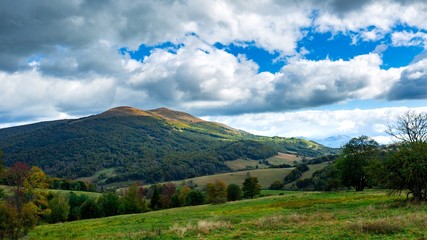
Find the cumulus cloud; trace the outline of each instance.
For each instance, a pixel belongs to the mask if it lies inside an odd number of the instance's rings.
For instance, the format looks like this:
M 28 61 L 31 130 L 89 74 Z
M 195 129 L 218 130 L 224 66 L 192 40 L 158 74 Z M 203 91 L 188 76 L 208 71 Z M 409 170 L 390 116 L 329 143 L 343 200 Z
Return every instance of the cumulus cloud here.
M 399 81 L 395 83 L 389 92 L 387 97 L 391 100 L 414 99 L 427 99 L 427 58 L 407 67 L 402 72 Z
M 395 46 L 417 46 L 426 47 L 427 45 L 427 34 L 423 32 L 415 32 L 415 33 L 411 31 L 402 31 L 400 32 L 396 32 L 392 33 L 392 44 Z
M 215 116 L 203 117 L 204 119 L 212 121 L 218 121 L 239 129 L 245 130 L 254 134 L 269 136 L 296 137 L 296 136 L 314 139 L 319 139 L 332 136 L 344 135 L 354 137 L 365 135 L 371 136 L 381 143 L 388 143 L 392 141 L 385 132 L 387 125 L 394 122 L 397 116 L 403 114 L 411 108 L 404 107 L 390 107 L 388 108 L 382 108 L 362 110 L 361 109 L 345 110 L 318 110 L 278 113 L 245 114 L 237 116 Z M 420 112 L 427 112 L 427 107 L 420 107 L 411 109 Z
M 380 98 L 392 99 L 425 98 L 425 74 L 422 70 L 424 62 L 414 63 L 406 67 L 399 68 L 381 69 L 382 62 L 379 49 L 370 54 L 363 54 L 347 60 L 334 60 L 324 59 L 317 61 L 303 59 L 308 50 L 297 43 L 306 36 L 307 31 L 340 33 L 353 37 L 355 45 L 360 41 L 375 41 L 383 39 L 387 34 L 392 34 L 392 44 L 396 46 L 425 45 L 427 24 L 427 4 L 423 1 L 371 0 L 357 1 L 339 1 L 335 0 L 319 1 L 271 1 L 204 1 L 198 0 L 130 1 L 47 0 L 33 1 L 0 1 L 0 83 L 2 87 L 0 98 L 0 122 L 5 123 L 34 119 L 64 117 L 97 112 L 116 105 L 132 105 L 143 109 L 165 106 L 198 114 L 236 114 L 256 112 L 285 111 L 332 104 L 350 100 Z M 244 55 L 236 56 L 214 47 L 214 43 L 229 44 L 244 44 L 248 42 L 271 53 L 277 53 L 287 62 L 278 73 L 260 72 L 257 64 Z M 155 48 L 140 62 L 118 52 L 120 48 L 137 49 L 140 44 L 153 46 L 167 42 L 183 45 L 174 53 L 161 48 Z M 416 32 L 391 33 L 397 23 L 421 30 Z M 352 123 L 344 121 L 339 129 L 348 129 L 358 127 Z

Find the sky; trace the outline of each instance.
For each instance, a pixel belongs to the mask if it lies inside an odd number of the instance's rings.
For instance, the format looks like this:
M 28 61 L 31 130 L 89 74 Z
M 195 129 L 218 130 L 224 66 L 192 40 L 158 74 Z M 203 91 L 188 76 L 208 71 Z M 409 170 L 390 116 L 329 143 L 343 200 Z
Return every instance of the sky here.
M 99 113 L 116 106 L 131 106 L 145 110 L 164 107 L 193 114 L 207 120 L 221 122 L 252 133 L 261 135 L 318 139 L 340 135 L 354 137 L 366 134 L 381 142 L 391 141 L 383 131 L 398 115 L 410 110 L 421 112 L 427 111 L 427 2 L 422 0 L 326 0 L 322 1 L 308 0 L 160 0 L 156 1 L 110 0 L 34 0 L 0 0 L 0 128 L 49 120 L 80 117 Z

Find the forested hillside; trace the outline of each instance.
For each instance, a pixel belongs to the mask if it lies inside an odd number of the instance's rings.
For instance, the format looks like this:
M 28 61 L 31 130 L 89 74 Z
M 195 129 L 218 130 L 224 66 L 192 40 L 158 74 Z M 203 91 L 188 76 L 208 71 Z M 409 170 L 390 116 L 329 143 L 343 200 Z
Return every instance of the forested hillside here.
M 130 180 L 140 180 L 146 183 L 183 179 L 198 176 L 230 171 L 223 161 L 244 158 L 259 160 L 268 158 L 275 155 L 279 152 L 294 152 L 302 156 L 313 157 L 329 154 L 334 150 L 310 141 L 295 138 L 263 137 L 253 135 L 218 123 L 208 122 L 185 113 L 162 108 L 148 111 L 144 111 L 129 107 L 118 107 L 97 115 L 76 119 L 52 121 L 3 129 L 0 129 L 0 149 L 4 150 L 5 165 L 11 165 L 18 160 L 31 165 L 41 166 L 48 175 L 70 178 L 75 178 L 91 176 L 102 169 L 114 169 L 113 173 L 102 180 L 107 183 Z

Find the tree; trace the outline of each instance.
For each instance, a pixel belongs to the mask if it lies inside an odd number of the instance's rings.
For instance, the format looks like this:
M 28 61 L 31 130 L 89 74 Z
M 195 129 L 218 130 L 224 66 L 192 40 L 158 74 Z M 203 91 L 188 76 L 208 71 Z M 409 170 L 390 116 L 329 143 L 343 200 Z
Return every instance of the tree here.
M 165 183 L 167 184 L 163 184 L 162 190 L 163 189 L 161 196 L 161 204 L 163 208 L 168 208 L 172 207 L 171 203 L 171 199 L 174 194 L 175 194 L 176 190 L 176 185 L 172 183 Z
M 388 128 L 387 133 L 398 140 L 406 143 L 423 142 L 427 141 L 427 113 L 417 113 L 414 111 L 409 111 L 404 114 L 397 117 L 397 121 L 393 124 L 389 124 Z
M 227 193 L 226 188 L 227 190 L 227 186 L 224 181 L 219 180 L 215 180 L 215 182 L 213 183 L 208 183 L 206 187 L 207 198 L 207 202 L 210 203 L 216 204 L 221 203 L 223 203 L 227 201 Z
M 243 183 L 243 189 L 242 187 L 243 193 L 243 197 L 246 198 L 253 198 L 258 195 L 260 194 L 261 188 L 260 183 L 259 185 L 257 177 L 247 177 Z
M 118 195 L 115 193 L 109 192 L 111 193 L 105 193 L 101 196 L 98 198 L 98 202 L 100 213 L 100 215 L 104 217 L 118 215 L 119 213 L 120 200 Z
M 402 144 L 396 152 L 391 153 L 390 157 L 384 161 L 384 168 L 382 172 L 386 174 L 382 178 L 386 187 L 399 194 L 403 191 L 407 190 L 407 198 L 412 194 L 414 202 L 427 201 L 427 142 L 411 142 L 413 143 Z
M 152 185 L 153 189 L 154 187 L 153 191 L 152 196 L 150 200 L 150 206 L 152 210 L 156 210 L 161 208 L 161 204 L 160 197 L 159 187 L 156 185 Z
M 121 199 L 120 208 L 120 212 L 124 214 L 135 213 L 139 213 L 145 211 L 146 209 L 145 201 L 144 196 L 144 189 L 136 184 L 132 184 L 127 190 L 125 194 Z
M 279 181 L 281 180 L 277 180 L 271 184 L 269 188 L 271 190 L 279 190 L 283 189 L 284 185 L 283 182 Z
M 344 145 L 342 153 L 340 157 L 337 161 L 337 166 L 341 171 L 341 178 L 344 185 L 348 187 L 355 187 L 356 191 L 363 191 L 366 186 L 367 182 L 367 173 L 366 168 L 373 160 L 378 158 L 379 150 L 379 144 L 374 140 L 366 136 L 362 136 L 360 137 L 351 139 L 348 143 Z
M 184 206 L 186 202 L 187 197 L 189 193 L 191 190 L 191 188 L 186 185 L 185 185 L 179 189 L 178 199 L 179 201 L 179 206 Z
M 399 194 L 406 189 L 408 199 L 411 194 L 415 202 L 422 201 L 427 201 L 427 113 L 417 113 L 413 111 L 409 111 L 404 114 L 397 117 L 397 122 L 393 125 L 389 125 L 387 133 L 401 142 L 397 146 L 397 151 L 391 153 L 389 157 L 383 162 L 383 174 L 379 174 L 385 186 Z
M 79 220 L 80 218 L 80 208 L 83 203 L 89 198 L 87 195 L 81 194 L 78 195 L 73 192 L 70 192 L 68 200 L 70 208 L 69 217 L 68 215 L 68 220 L 72 221 L 75 220 Z
M 196 189 L 192 189 L 188 194 L 186 200 L 186 205 L 189 206 L 194 206 L 203 204 L 205 202 L 205 198 L 202 192 Z
M 7 171 L 6 176 L 6 181 L 9 186 L 11 186 L 13 193 L 13 200 L 14 204 L 18 210 L 19 211 L 20 211 L 24 203 L 25 192 L 24 183 L 31 170 L 29 166 L 26 164 L 21 162 L 17 162 Z
M 19 237 L 19 225 L 20 225 L 18 217 L 18 212 L 14 206 L 8 205 L 7 203 L 4 203 L 0 204 L 0 239 L 18 239 Z
M 242 189 L 236 184 L 229 184 L 227 188 L 227 199 L 228 201 L 232 201 L 241 200 L 242 198 Z
M 49 208 L 51 211 L 48 218 L 49 223 L 53 223 L 62 222 L 66 221 L 68 219 L 68 215 L 70 211 L 70 206 L 68 203 L 68 199 L 63 195 L 59 195 L 58 193 L 58 195 L 52 198 L 49 202 Z
M 100 216 L 98 206 L 94 198 L 88 198 L 80 207 L 80 215 L 81 219 L 85 219 L 96 218 Z

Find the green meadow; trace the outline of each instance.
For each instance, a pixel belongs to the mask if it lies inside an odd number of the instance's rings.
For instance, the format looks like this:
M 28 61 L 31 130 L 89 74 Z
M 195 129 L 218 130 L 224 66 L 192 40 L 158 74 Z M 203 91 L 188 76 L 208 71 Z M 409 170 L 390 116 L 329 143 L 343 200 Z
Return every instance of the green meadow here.
M 362 192 L 334 192 L 330 193 L 310 192 L 281 192 L 268 191 L 263 194 L 281 194 L 254 199 L 215 205 L 207 205 L 179 208 L 136 214 L 47 225 L 38 226 L 28 234 L 28 239 L 425 239 L 427 235 L 427 204 L 416 205 L 405 202 L 402 197 L 390 196 L 385 191 L 375 190 Z

